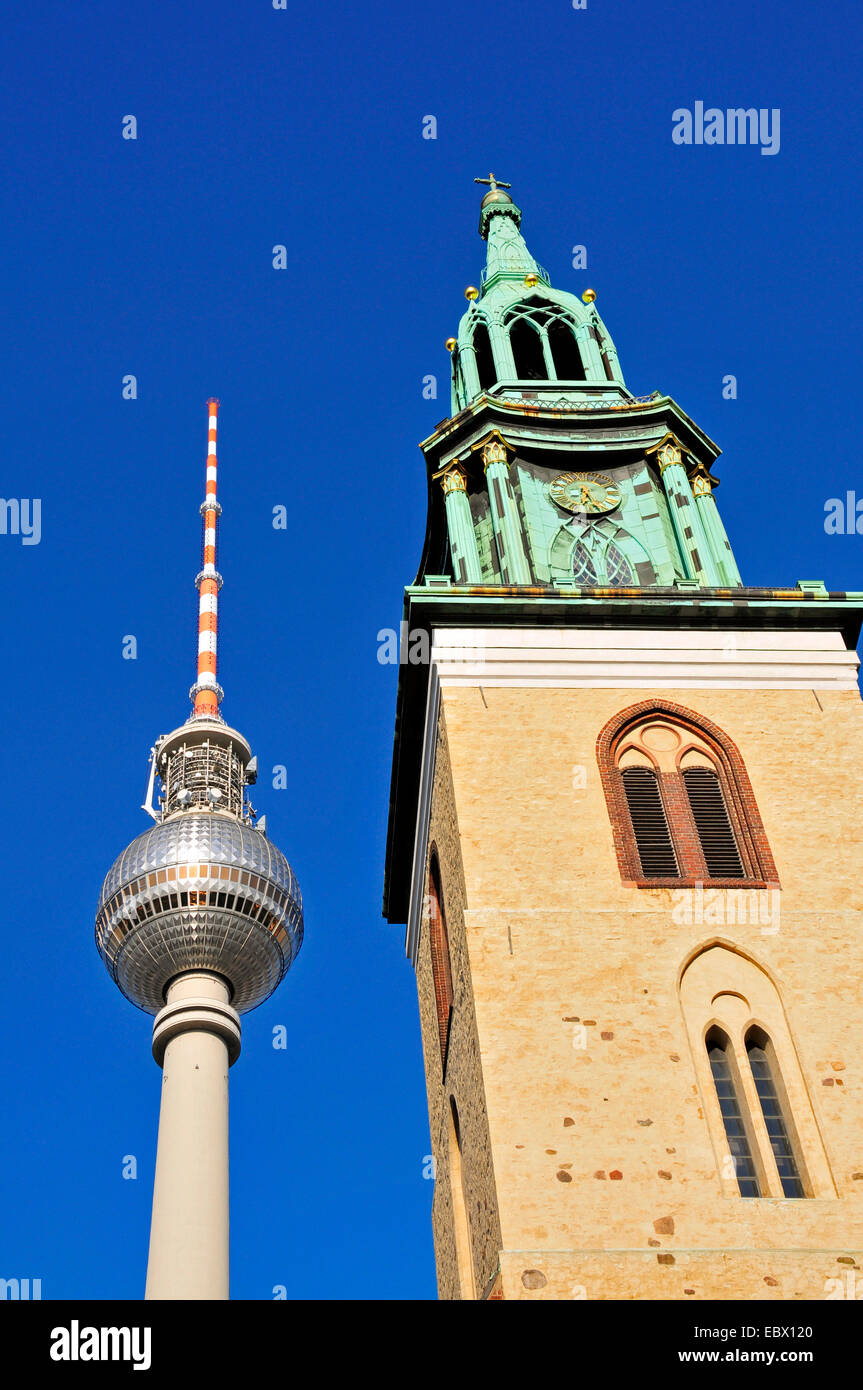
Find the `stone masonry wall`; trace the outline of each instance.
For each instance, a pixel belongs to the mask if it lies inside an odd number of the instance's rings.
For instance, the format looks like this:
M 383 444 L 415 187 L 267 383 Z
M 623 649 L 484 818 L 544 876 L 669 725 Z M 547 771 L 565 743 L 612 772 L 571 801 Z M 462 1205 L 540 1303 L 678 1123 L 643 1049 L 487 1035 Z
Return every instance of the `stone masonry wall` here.
M 443 1075 L 429 940 L 427 900 L 425 905 L 417 968 L 417 980 L 432 1143 L 436 1176 L 433 1209 L 433 1224 L 440 1298 L 460 1299 L 454 1231 L 448 1137 L 448 1111 L 450 1095 L 455 1099 L 461 1129 L 463 1181 L 471 1241 L 476 1295 L 482 1298 L 498 1271 L 501 1239 L 477 1029 L 473 1005 L 473 987 L 464 927 L 465 888 L 444 718 L 442 712 L 439 722 L 435 777 L 426 864 L 426 884 L 430 855 L 437 852 L 451 959 L 454 999 L 445 1078 Z
M 457 1296 L 445 1139 L 446 1097 L 453 1090 L 461 1119 L 477 1290 L 480 1295 L 500 1264 L 504 1297 L 798 1298 L 831 1296 L 831 1279 L 863 1278 L 863 1058 L 860 1025 L 863 978 L 863 720 L 857 694 L 804 691 L 443 688 L 430 841 L 438 850 L 452 953 L 456 1004 L 446 1088 L 442 1084 L 426 928 L 423 933 L 418 978 L 433 1138 L 438 1165 L 434 1220 L 441 1295 Z M 707 716 L 735 742 L 744 760 L 781 882 L 778 917 L 753 922 L 682 920 L 673 890 L 623 885 L 596 759 L 596 737 L 611 715 L 654 694 Z M 680 972 L 698 950 L 716 940 L 748 956 L 765 970 L 778 989 L 836 1194 L 798 1200 L 741 1198 L 723 1186 L 679 996 Z

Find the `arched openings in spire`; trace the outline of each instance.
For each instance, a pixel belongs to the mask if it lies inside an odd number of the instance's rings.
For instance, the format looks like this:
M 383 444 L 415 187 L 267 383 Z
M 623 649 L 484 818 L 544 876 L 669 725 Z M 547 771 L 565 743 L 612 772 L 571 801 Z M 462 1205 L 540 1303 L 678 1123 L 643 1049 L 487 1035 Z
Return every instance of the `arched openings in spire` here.
M 572 325 L 569 320 L 558 316 L 548 326 L 547 333 L 557 378 L 561 381 L 578 380 L 585 380 L 586 375 Z
M 669 701 L 652 701 L 633 706 L 612 718 L 599 735 L 597 750 L 622 879 L 642 887 L 702 884 L 717 887 L 779 887 L 776 870 L 743 760 L 731 739 L 711 721 Z
M 497 382 L 497 373 L 488 328 L 484 320 L 480 319 L 473 332 L 473 344 L 479 385 L 482 390 L 490 389 Z
M 513 324 L 510 331 L 510 341 L 516 369 L 516 375 L 519 380 L 547 380 L 549 375 L 541 336 L 529 318 L 518 318 Z
M 511 307 L 504 316 L 504 326 L 508 331 L 518 380 L 582 381 L 587 377 L 575 335 L 575 322 L 565 309 L 546 300 L 536 299 L 519 303 Z

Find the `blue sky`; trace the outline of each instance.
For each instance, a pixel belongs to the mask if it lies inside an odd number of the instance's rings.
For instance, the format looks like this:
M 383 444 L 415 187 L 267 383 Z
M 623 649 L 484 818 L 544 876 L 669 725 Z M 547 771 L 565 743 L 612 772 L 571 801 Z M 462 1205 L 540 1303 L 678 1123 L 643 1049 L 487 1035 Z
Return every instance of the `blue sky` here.
M 859 11 L 853 4 L 637 2 L 469 3 L 273 6 L 270 1 L 71 6 L 50 1 L 4 14 L 2 270 L 2 495 L 42 499 L 41 543 L 0 534 L 0 710 L 7 792 L 2 799 L 4 988 L 1 1275 L 42 1278 L 44 1297 L 139 1297 L 143 1289 L 159 1094 L 148 1021 L 112 985 L 93 946 L 92 921 L 101 880 L 117 852 L 148 824 L 140 807 L 152 739 L 185 720 L 194 659 L 207 396 L 220 397 L 221 665 L 225 716 L 249 736 L 264 771 L 255 800 L 304 889 L 307 941 L 280 992 L 244 1022 L 244 1054 L 232 1073 L 232 1295 L 306 1297 L 434 1298 L 426 1155 L 429 1144 L 414 985 L 399 929 L 382 923 L 380 903 L 397 671 L 376 661 L 378 629 L 398 625 L 402 586 L 414 577 L 424 531 L 425 481 L 417 444 L 449 410 L 445 342 L 483 265 L 475 174 L 511 180 L 529 248 L 562 288 L 593 286 L 632 391 L 667 390 L 722 448 L 718 500 L 745 583 L 824 579 L 830 589 L 860 588 L 861 537 L 824 534 L 825 500 L 863 486 L 857 455 L 860 284 Z M 671 112 L 695 104 L 781 109 L 781 150 L 674 145 Z M 290 789 L 273 790 L 265 770 L 286 764 Z M 571 270 L 574 244 L 588 247 L 588 271 Z M 421 398 L 426 373 L 442 382 L 438 400 Z M 272 269 L 273 245 L 288 247 L 288 270 Z M 138 140 L 121 139 L 124 115 L 137 116 Z M 288 1028 L 287 1052 L 270 1046 L 276 1023 Z M 138 1181 L 121 1178 L 125 1154 L 138 1158 Z M 122 377 L 137 377 L 138 400 L 122 400 Z M 122 660 L 124 635 L 137 636 L 138 660 Z M 738 377 L 738 399 L 722 400 L 725 375 Z M 288 507 L 287 531 L 271 527 L 276 505 Z M 437 117 L 437 140 L 421 138 L 427 114 Z

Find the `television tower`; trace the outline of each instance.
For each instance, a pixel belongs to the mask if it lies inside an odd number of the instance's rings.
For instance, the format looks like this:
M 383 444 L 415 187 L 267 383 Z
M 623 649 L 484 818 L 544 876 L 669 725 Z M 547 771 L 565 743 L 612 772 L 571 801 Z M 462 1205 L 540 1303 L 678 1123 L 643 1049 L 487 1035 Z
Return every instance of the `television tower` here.
M 146 1292 L 146 1299 L 213 1300 L 229 1298 L 228 1069 L 240 1056 L 240 1015 L 262 1003 L 278 986 L 301 947 L 303 923 L 300 889 L 286 858 L 270 841 L 246 794 L 258 771 L 246 738 L 225 723 L 219 709 L 223 693 L 216 680 L 218 596 L 223 581 L 216 569 L 217 497 L 217 401 L 210 399 L 206 494 L 203 504 L 203 567 L 196 580 L 199 593 L 198 679 L 190 691 L 194 711 L 184 725 L 158 738 L 151 752 L 148 792 L 143 807 L 156 823 L 125 848 L 107 874 L 100 894 L 95 927 L 97 947 L 112 977 L 127 998 L 154 1017 L 152 1051 L 163 1073 Z

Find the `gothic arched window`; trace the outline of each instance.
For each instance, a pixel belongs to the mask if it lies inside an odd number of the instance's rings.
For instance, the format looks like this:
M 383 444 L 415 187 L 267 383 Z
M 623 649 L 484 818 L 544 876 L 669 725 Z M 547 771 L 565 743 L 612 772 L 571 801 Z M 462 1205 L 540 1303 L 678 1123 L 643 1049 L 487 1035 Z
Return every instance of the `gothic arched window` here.
M 704 1121 L 711 1132 L 723 1195 L 770 1198 L 835 1197 L 835 1184 L 779 990 L 765 970 L 740 950 L 715 942 L 696 952 L 680 976 L 680 999 L 702 1101 Z
M 564 307 L 543 299 L 531 299 L 509 307 L 504 317 L 504 326 L 508 328 L 517 378 L 521 380 L 581 381 L 586 379 L 586 372 L 576 338 L 576 323 Z
M 428 885 L 429 934 L 431 958 L 442 1067 L 445 1071 L 454 996 L 450 951 L 437 856 L 433 854 L 430 861 Z
M 572 569 L 574 581 L 585 586 L 620 587 L 635 587 L 637 583 L 632 567 L 620 548 L 614 541 L 606 540 L 599 530 L 590 527 L 575 543 L 572 553 Z
M 642 886 L 709 884 L 727 887 L 778 887 L 778 877 L 742 758 L 733 742 L 713 723 L 668 701 L 642 703 L 615 716 L 600 733 L 597 749 L 622 878 Z

